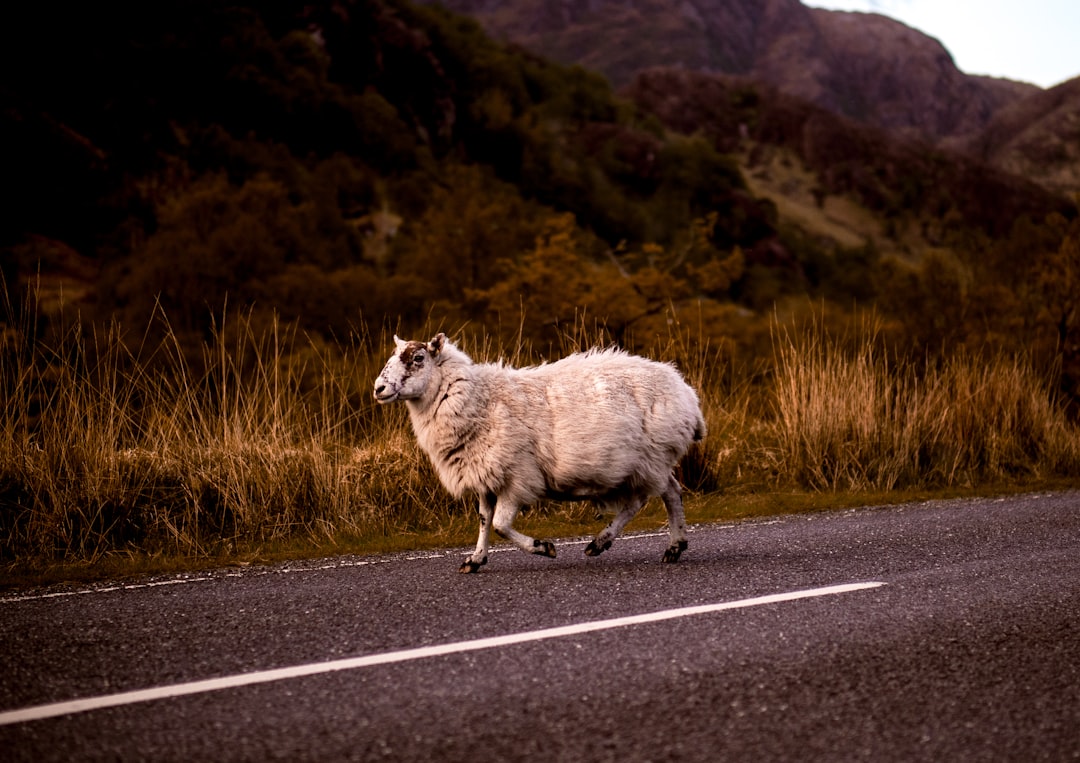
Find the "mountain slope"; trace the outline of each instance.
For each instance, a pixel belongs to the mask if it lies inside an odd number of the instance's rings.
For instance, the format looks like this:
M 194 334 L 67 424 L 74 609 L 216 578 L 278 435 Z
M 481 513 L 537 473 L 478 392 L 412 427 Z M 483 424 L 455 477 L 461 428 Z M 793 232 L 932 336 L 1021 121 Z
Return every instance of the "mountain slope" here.
M 0 269 L 10 292 L 46 279 L 65 300 L 77 296 L 82 317 L 138 327 L 153 315 L 168 315 L 168 329 L 195 359 L 226 313 L 248 310 L 262 326 L 280 318 L 313 336 L 343 336 L 360 320 L 370 326 L 475 325 L 527 332 L 537 346 L 558 346 L 567 327 L 586 314 L 619 341 L 665 335 L 672 311 L 695 314 L 710 340 L 756 355 L 776 307 L 819 299 L 844 311 L 857 304 L 882 311 L 895 341 L 923 354 L 925 346 L 1016 347 L 1047 359 L 1074 340 L 1072 292 L 1054 268 L 1070 268 L 1072 207 L 1060 195 L 920 141 L 907 141 L 756 81 L 677 68 L 644 72 L 616 99 L 604 78 L 586 69 L 556 65 L 519 46 L 496 44 L 471 19 L 404 0 L 295 0 L 269 8 L 255 1 L 163 0 L 152 8 L 129 1 L 47 24 L 48 6 L 19 5 L 25 39 L 0 51 L 12 75 L 0 84 L 0 164 L 14 193 L 0 224 Z M 760 61 L 784 64 L 776 39 L 795 49 L 838 33 L 805 30 L 815 15 L 790 0 L 714 2 L 749 32 L 703 53 L 774 51 Z M 704 0 L 664 19 L 692 32 Z M 842 63 L 824 61 L 804 72 L 811 86 Z M 654 6 L 619 4 L 627 19 Z M 867 62 L 866 80 L 885 76 Z
M 849 117 L 906 134 L 939 137 L 971 134 L 981 130 L 996 111 L 1037 90 L 1034 86 L 994 78 L 969 76 L 957 69 L 949 52 L 935 39 L 890 18 L 874 14 L 850 13 L 811 9 L 811 19 L 820 36 L 820 46 L 810 54 L 824 57 L 829 65 L 817 84 L 821 92 L 801 92 L 791 76 L 800 70 L 797 62 L 783 61 L 774 74 L 758 65 L 759 76 L 784 90 Z
M 747 141 L 783 148 L 794 153 L 817 178 L 819 197 L 838 194 L 849 196 L 887 220 L 939 219 L 948 216 L 979 229 L 989 236 L 1005 236 L 1015 220 L 1023 215 L 1039 221 L 1051 210 L 1067 213 L 1071 207 L 1066 200 L 1028 180 L 1000 170 L 971 157 L 897 136 L 843 117 L 821 107 L 747 79 L 662 68 L 642 72 L 625 91 L 639 107 L 657 115 L 668 127 L 683 132 L 698 131 L 712 139 L 721 151 L 737 153 Z M 932 233 L 926 242 L 934 244 Z
M 962 145 L 974 155 L 1004 170 L 1028 177 L 1051 190 L 1067 194 L 1080 192 L 1080 78 L 1076 78 L 1048 90 L 1038 92 L 1001 110 L 980 135 Z
M 957 69 L 948 51 L 936 40 L 885 16 L 811 9 L 794 0 L 547 0 L 444 0 L 448 8 L 475 16 L 493 35 L 516 42 L 540 54 L 567 63 L 577 63 L 603 72 L 617 86 L 627 85 L 638 70 L 658 66 L 674 66 L 690 70 L 749 76 L 842 115 L 881 127 L 935 140 L 978 132 L 998 110 L 1039 90 L 1034 85 L 967 75 Z

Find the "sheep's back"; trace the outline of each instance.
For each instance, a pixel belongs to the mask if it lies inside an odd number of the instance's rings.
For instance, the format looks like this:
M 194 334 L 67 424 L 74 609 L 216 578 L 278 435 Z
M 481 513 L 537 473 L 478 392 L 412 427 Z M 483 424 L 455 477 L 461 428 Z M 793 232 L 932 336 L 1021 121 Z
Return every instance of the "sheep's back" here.
M 545 429 L 541 455 L 552 489 L 573 491 L 591 486 L 605 490 L 629 481 L 643 484 L 664 485 L 672 469 L 695 438 L 701 420 L 698 396 L 672 366 L 615 351 L 573 355 L 552 364 L 517 372 L 526 386 L 538 386 L 543 389 Z
M 447 388 L 447 395 L 424 411 L 414 410 L 413 421 L 421 447 L 428 453 L 444 485 L 457 496 L 469 492 L 513 495 L 513 499 L 526 504 L 546 494 L 599 496 L 625 484 L 659 493 L 669 481 L 671 471 L 703 428 L 698 397 L 672 366 L 616 351 L 576 354 L 550 364 L 518 370 L 495 364 L 469 365 L 468 372 Z

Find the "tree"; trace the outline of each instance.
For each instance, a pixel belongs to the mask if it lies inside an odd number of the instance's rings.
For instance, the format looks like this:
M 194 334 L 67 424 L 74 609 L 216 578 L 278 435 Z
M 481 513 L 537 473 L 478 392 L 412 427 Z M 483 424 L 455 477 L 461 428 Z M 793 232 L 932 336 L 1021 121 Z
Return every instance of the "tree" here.
M 262 175 L 236 187 L 221 174 L 200 178 L 188 188 L 163 202 L 157 210 L 157 229 L 133 255 L 115 287 L 117 301 L 135 324 L 147 319 L 156 301 L 176 327 L 190 331 L 205 330 L 212 314 L 219 313 L 228 299 L 241 305 L 254 295 L 258 284 L 278 274 L 289 263 L 298 259 L 306 244 L 306 231 L 310 229 L 311 204 L 294 205 L 282 185 Z
M 430 300 L 458 304 L 469 290 L 485 289 L 493 284 L 498 274 L 497 262 L 526 248 L 540 232 L 541 226 L 530 204 L 523 200 L 514 187 L 497 180 L 490 173 L 476 166 L 447 164 L 442 177 L 446 184 L 432 187 L 427 209 L 418 219 L 404 224 L 403 229 L 406 239 L 398 248 L 397 260 L 389 268 L 389 272 L 413 277 L 426 284 Z
M 670 309 L 690 299 L 693 291 L 684 280 L 651 264 L 646 264 L 632 271 L 628 270 L 616 259 L 596 260 L 589 256 L 583 234 L 570 214 L 549 217 L 531 249 L 517 260 L 503 260 L 503 277 L 489 289 L 468 291 L 468 306 L 479 316 L 493 323 L 500 323 L 512 316 L 523 317 L 529 328 L 526 338 L 541 344 L 558 345 L 566 329 L 588 315 L 619 344 L 630 345 L 634 340 L 646 341 L 659 332 Z M 662 247 L 648 243 L 636 260 L 666 261 Z M 517 328 L 519 320 L 507 321 Z

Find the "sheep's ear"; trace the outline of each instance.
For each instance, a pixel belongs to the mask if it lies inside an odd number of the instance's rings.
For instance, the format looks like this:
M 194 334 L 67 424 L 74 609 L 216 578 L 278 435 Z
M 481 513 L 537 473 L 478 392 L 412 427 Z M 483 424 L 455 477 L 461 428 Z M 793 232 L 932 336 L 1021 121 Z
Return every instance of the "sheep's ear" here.
M 431 339 L 428 346 L 429 351 L 434 355 L 438 355 L 446 342 L 446 338 L 445 334 L 440 332 Z
M 395 334 L 393 338 L 396 347 L 398 351 L 402 350 L 407 343 L 401 339 Z

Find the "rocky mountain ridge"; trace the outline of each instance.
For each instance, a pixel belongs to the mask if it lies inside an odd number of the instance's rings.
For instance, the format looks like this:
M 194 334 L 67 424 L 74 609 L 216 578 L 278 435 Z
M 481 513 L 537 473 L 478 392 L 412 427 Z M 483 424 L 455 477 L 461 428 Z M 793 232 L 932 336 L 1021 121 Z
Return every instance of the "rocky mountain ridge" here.
M 937 40 L 899 22 L 878 14 L 840 12 L 809 8 L 797 0 L 547 0 L 538 3 L 519 0 L 441 0 L 449 9 L 474 16 L 492 34 L 564 63 L 577 63 L 605 74 L 617 88 L 629 84 L 639 70 L 660 66 L 751 77 L 839 114 L 907 136 L 938 141 L 944 139 L 973 139 L 999 111 L 1041 91 L 1036 85 L 966 74 L 958 69 L 946 48 Z
M 982 132 L 962 143 L 959 147 L 976 157 L 1012 173 L 1027 176 L 1050 190 L 1065 194 L 1080 194 L 1080 78 L 1075 78 L 1000 109 Z

